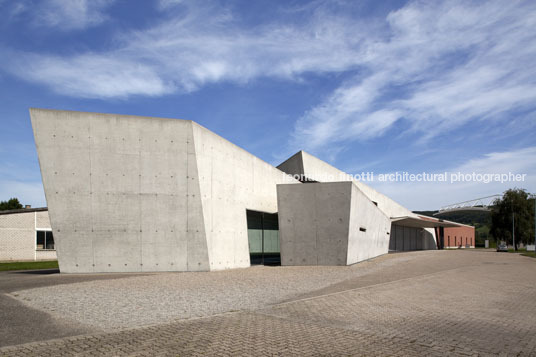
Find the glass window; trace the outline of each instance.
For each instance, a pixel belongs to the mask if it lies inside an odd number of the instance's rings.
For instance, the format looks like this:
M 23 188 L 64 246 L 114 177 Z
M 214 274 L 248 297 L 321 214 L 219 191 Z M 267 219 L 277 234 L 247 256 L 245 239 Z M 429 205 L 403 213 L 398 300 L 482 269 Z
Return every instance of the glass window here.
M 37 231 L 37 249 L 45 249 L 45 238 L 46 232 L 44 231 Z
M 54 244 L 53 234 L 52 231 L 47 231 L 46 234 L 46 240 L 45 249 L 55 249 Z
M 54 250 L 55 248 L 54 244 L 54 240 L 52 231 L 37 231 L 36 234 L 36 249 L 39 250 Z

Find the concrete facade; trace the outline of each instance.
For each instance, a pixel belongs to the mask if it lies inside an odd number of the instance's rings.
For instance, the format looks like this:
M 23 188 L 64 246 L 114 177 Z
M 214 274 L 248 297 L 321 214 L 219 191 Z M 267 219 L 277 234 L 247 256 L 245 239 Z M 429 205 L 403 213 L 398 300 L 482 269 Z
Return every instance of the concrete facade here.
M 352 182 L 334 182 L 332 183 L 311 183 L 299 185 L 278 185 L 279 228 L 281 240 L 281 265 L 350 265 L 388 252 L 390 221 Z
M 44 186 L 57 248 L 60 270 L 66 272 L 204 271 L 250 266 L 246 220 L 246 209 L 277 212 L 276 184 L 297 182 L 272 166 L 197 124 L 186 120 L 35 109 L 31 109 L 31 116 Z
M 399 217 L 412 217 L 416 219 L 421 219 L 418 215 L 362 182 L 355 179 L 350 175 L 315 157 L 303 151 L 300 151 L 278 166 L 279 169 L 305 182 L 335 182 L 348 181 L 353 182 L 357 189 L 363 193 L 384 215 L 393 220 Z M 418 228 L 418 234 L 415 228 L 412 234 L 421 236 L 419 239 L 420 244 L 415 243 L 411 245 L 417 247 L 421 247 L 416 249 L 437 249 L 436 236 L 434 228 Z M 390 229 L 393 233 L 390 238 L 395 241 L 397 231 Z M 388 247 L 393 248 L 398 245 L 388 242 Z
M 391 238 L 389 248 L 392 251 L 402 251 L 425 250 L 431 250 L 436 249 L 436 241 L 422 228 L 414 227 L 410 227 L 393 223 L 391 229 Z
M 52 231 L 46 207 L 38 209 L 24 209 L 8 211 L 0 211 L 0 261 L 26 261 L 53 260 L 57 259 L 53 241 L 47 245 L 38 245 L 37 237 L 38 233 L 45 236 Z
M 382 210 L 388 217 L 413 216 L 417 217 L 417 215 L 388 197 L 375 190 L 369 186 L 360 181 L 356 180 L 350 175 L 342 171 L 306 152 L 300 151 L 278 166 L 277 168 L 287 173 L 296 177 L 303 177 L 309 180 L 319 182 L 331 182 L 352 181 L 369 199 L 377 204 L 378 208 Z
M 30 113 L 60 268 L 62 272 L 76 273 L 95 272 L 192 271 L 208 271 L 251 266 L 249 234 L 261 235 L 263 251 L 267 242 L 281 249 L 282 265 L 348 265 L 387 253 L 393 238 L 391 224 L 395 222 L 416 227 L 409 247 L 416 249 L 436 249 L 434 227 L 447 225 L 436 220 L 426 221 L 394 201 L 319 159 L 301 151 L 276 168 L 192 121 L 173 119 L 38 109 L 31 109 Z M 272 215 L 278 213 L 279 233 L 268 229 L 248 229 L 248 213 L 254 211 Z M 272 243 L 278 233 L 279 244 Z

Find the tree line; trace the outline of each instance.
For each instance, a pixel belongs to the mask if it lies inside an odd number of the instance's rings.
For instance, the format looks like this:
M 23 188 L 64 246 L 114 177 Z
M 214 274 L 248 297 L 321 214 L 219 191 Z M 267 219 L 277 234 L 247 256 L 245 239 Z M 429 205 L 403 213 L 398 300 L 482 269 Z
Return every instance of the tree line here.
M 23 206 L 19 201 L 17 198 L 10 198 L 9 200 L 5 201 L 0 201 L 0 211 L 5 210 L 21 209 L 24 207 Z
M 475 228 L 475 237 L 477 245 L 484 245 L 484 240 L 488 239 L 513 245 L 515 240 L 516 250 L 520 243 L 527 244 L 534 244 L 535 210 L 535 199 L 526 190 L 517 188 L 505 191 L 502 197 L 495 200 L 489 212 L 483 211 L 461 211 L 442 214 L 440 218 L 451 221 L 474 226 Z M 414 213 L 432 216 L 439 211 L 416 211 Z

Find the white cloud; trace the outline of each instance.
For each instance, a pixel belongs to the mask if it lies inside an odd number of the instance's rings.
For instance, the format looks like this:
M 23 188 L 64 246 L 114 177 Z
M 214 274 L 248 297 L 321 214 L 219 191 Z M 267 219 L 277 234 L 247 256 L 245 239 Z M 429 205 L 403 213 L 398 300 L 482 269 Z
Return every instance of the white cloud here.
M 230 81 L 244 83 L 263 76 L 293 79 L 307 72 L 333 72 L 349 70 L 354 63 L 354 50 L 364 38 L 364 24 L 350 24 L 349 20 L 330 17 L 321 9 L 304 24 L 271 24 L 244 30 L 229 10 L 211 5 L 186 2 L 167 10 L 169 19 L 147 30 L 124 33 L 116 38 L 117 48 L 111 51 L 98 53 L 91 52 L 62 57 L 45 54 L 16 54 L 18 66 L 7 66 L 10 70 L 24 79 L 48 85 L 59 93 L 75 96 L 105 98 L 135 94 L 148 95 L 160 95 L 172 88 L 180 92 L 193 91 L 206 84 L 222 81 Z M 131 68 L 137 65 L 150 76 L 139 76 L 139 81 L 148 80 L 148 89 L 138 85 L 127 92 L 122 84 L 131 81 L 131 71 L 115 73 L 115 69 L 124 67 Z M 95 78 L 109 83 L 110 90 L 104 92 Z M 63 73 L 64 80 L 57 81 L 56 73 Z M 166 86 L 154 85 L 158 80 Z M 25 70 L 27 66 L 31 67 L 30 71 Z
M 11 2 L 5 6 L 2 10 L 9 15 L 8 19 L 12 20 L 17 18 L 38 28 L 42 27 L 55 28 L 63 31 L 76 30 L 81 30 L 98 25 L 109 19 L 104 11 L 116 0 L 70 0 L 66 1 L 62 0 L 20 0 L 15 2 Z
M 496 119 L 512 110 L 527 108 L 533 109 L 536 96 L 536 69 L 533 59 L 536 55 L 536 43 L 533 39 L 536 34 L 536 13 L 534 3 L 509 2 L 484 2 L 483 3 L 452 2 L 414 2 L 386 17 L 390 28 L 390 37 L 381 41 L 369 41 L 356 56 L 365 59 L 361 62 L 370 74 L 366 79 L 356 78 L 349 80 L 322 103 L 302 117 L 296 127 L 295 137 L 297 146 L 304 147 L 314 152 L 330 145 L 348 140 L 360 140 L 379 136 L 399 118 L 408 121 L 412 131 L 420 133 L 425 140 L 474 120 Z M 366 128 L 365 135 L 353 134 L 355 128 Z M 403 87 L 402 93 L 392 93 L 392 88 Z M 389 115 L 378 116 L 378 108 Z
M 164 11 L 167 10 L 172 7 L 184 3 L 184 0 L 159 0 L 158 3 L 158 7 L 159 9 Z
M 472 159 L 463 164 L 456 167 L 448 167 L 440 172 L 427 172 L 430 174 L 447 172 L 448 182 L 378 182 L 378 172 L 374 182 L 368 184 L 407 207 L 413 210 L 438 209 L 442 206 L 502 193 L 511 188 L 523 188 L 536 194 L 536 164 L 533 160 L 536 156 L 536 147 L 529 147 L 511 151 L 490 153 L 478 158 Z M 458 173 L 466 175 L 479 174 L 525 174 L 524 180 L 519 182 L 509 181 L 503 183 L 495 181 L 486 183 L 482 181 L 462 181 Z M 453 182 L 449 181 L 453 174 L 461 181 Z M 420 172 L 411 172 L 417 174 Z
M 83 29 L 98 25 L 107 20 L 107 16 L 102 12 L 113 2 L 110 0 L 71 0 L 67 1 L 61 0 L 46 0 L 39 4 L 35 12 L 35 20 L 39 26 L 56 27 L 64 30 Z
M 25 61 L 22 65 L 17 63 L 19 67 L 15 70 L 23 72 L 35 81 L 45 83 L 61 93 L 83 97 L 124 97 L 135 94 L 152 96 L 165 94 L 173 91 L 173 86 L 162 79 L 152 66 L 137 62 L 130 62 L 126 60 L 118 61 L 114 58 L 108 58 L 100 55 L 87 54 L 66 59 L 60 57 L 29 55 L 24 57 Z
M 297 121 L 289 150 L 305 149 L 314 153 L 330 147 L 336 153 L 338 144 L 354 140 L 366 140 L 384 135 L 397 121 L 404 120 L 411 131 L 419 133 L 425 141 L 440 133 L 459 127 L 472 120 L 499 120 L 512 110 L 523 108 L 533 110 L 536 94 L 536 67 L 533 60 L 536 55 L 536 2 L 412 2 L 382 19 L 355 19 L 320 2 L 297 11 L 301 22 L 276 22 L 245 28 L 240 17 L 229 9 L 213 3 L 163 0 L 159 4 L 165 20 L 149 29 L 124 33 L 115 38 L 116 49 L 65 56 L 42 54 L 15 54 L 17 65 L 8 65 L 8 70 L 27 80 L 43 84 L 62 94 L 79 97 L 108 98 L 136 95 L 156 96 L 174 92 L 190 92 L 210 83 L 225 82 L 245 83 L 263 77 L 273 77 L 296 80 L 309 73 L 347 73 L 343 84 Z M 71 12 L 83 15 L 85 26 L 103 20 L 104 1 L 91 6 L 88 1 Z

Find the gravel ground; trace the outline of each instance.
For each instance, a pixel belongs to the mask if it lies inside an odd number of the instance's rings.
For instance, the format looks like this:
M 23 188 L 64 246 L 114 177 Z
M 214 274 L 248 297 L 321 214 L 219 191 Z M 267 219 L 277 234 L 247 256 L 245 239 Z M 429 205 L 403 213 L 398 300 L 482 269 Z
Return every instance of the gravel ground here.
M 109 280 L 100 280 L 70 284 L 57 285 L 14 292 L 10 295 L 31 307 L 47 312 L 57 319 L 67 319 L 104 331 L 170 322 L 176 320 L 207 316 L 230 311 L 259 309 L 266 306 L 291 299 L 312 291 L 324 288 L 339 282 L 364 275 L 392 265 L 412 260 L 427 252 L 416 252 L 401 254 L 387 255 L 365 262 L 351 266 L 333 267 L 267 267 L 263 266 L 214 272 L 162 273 Z

